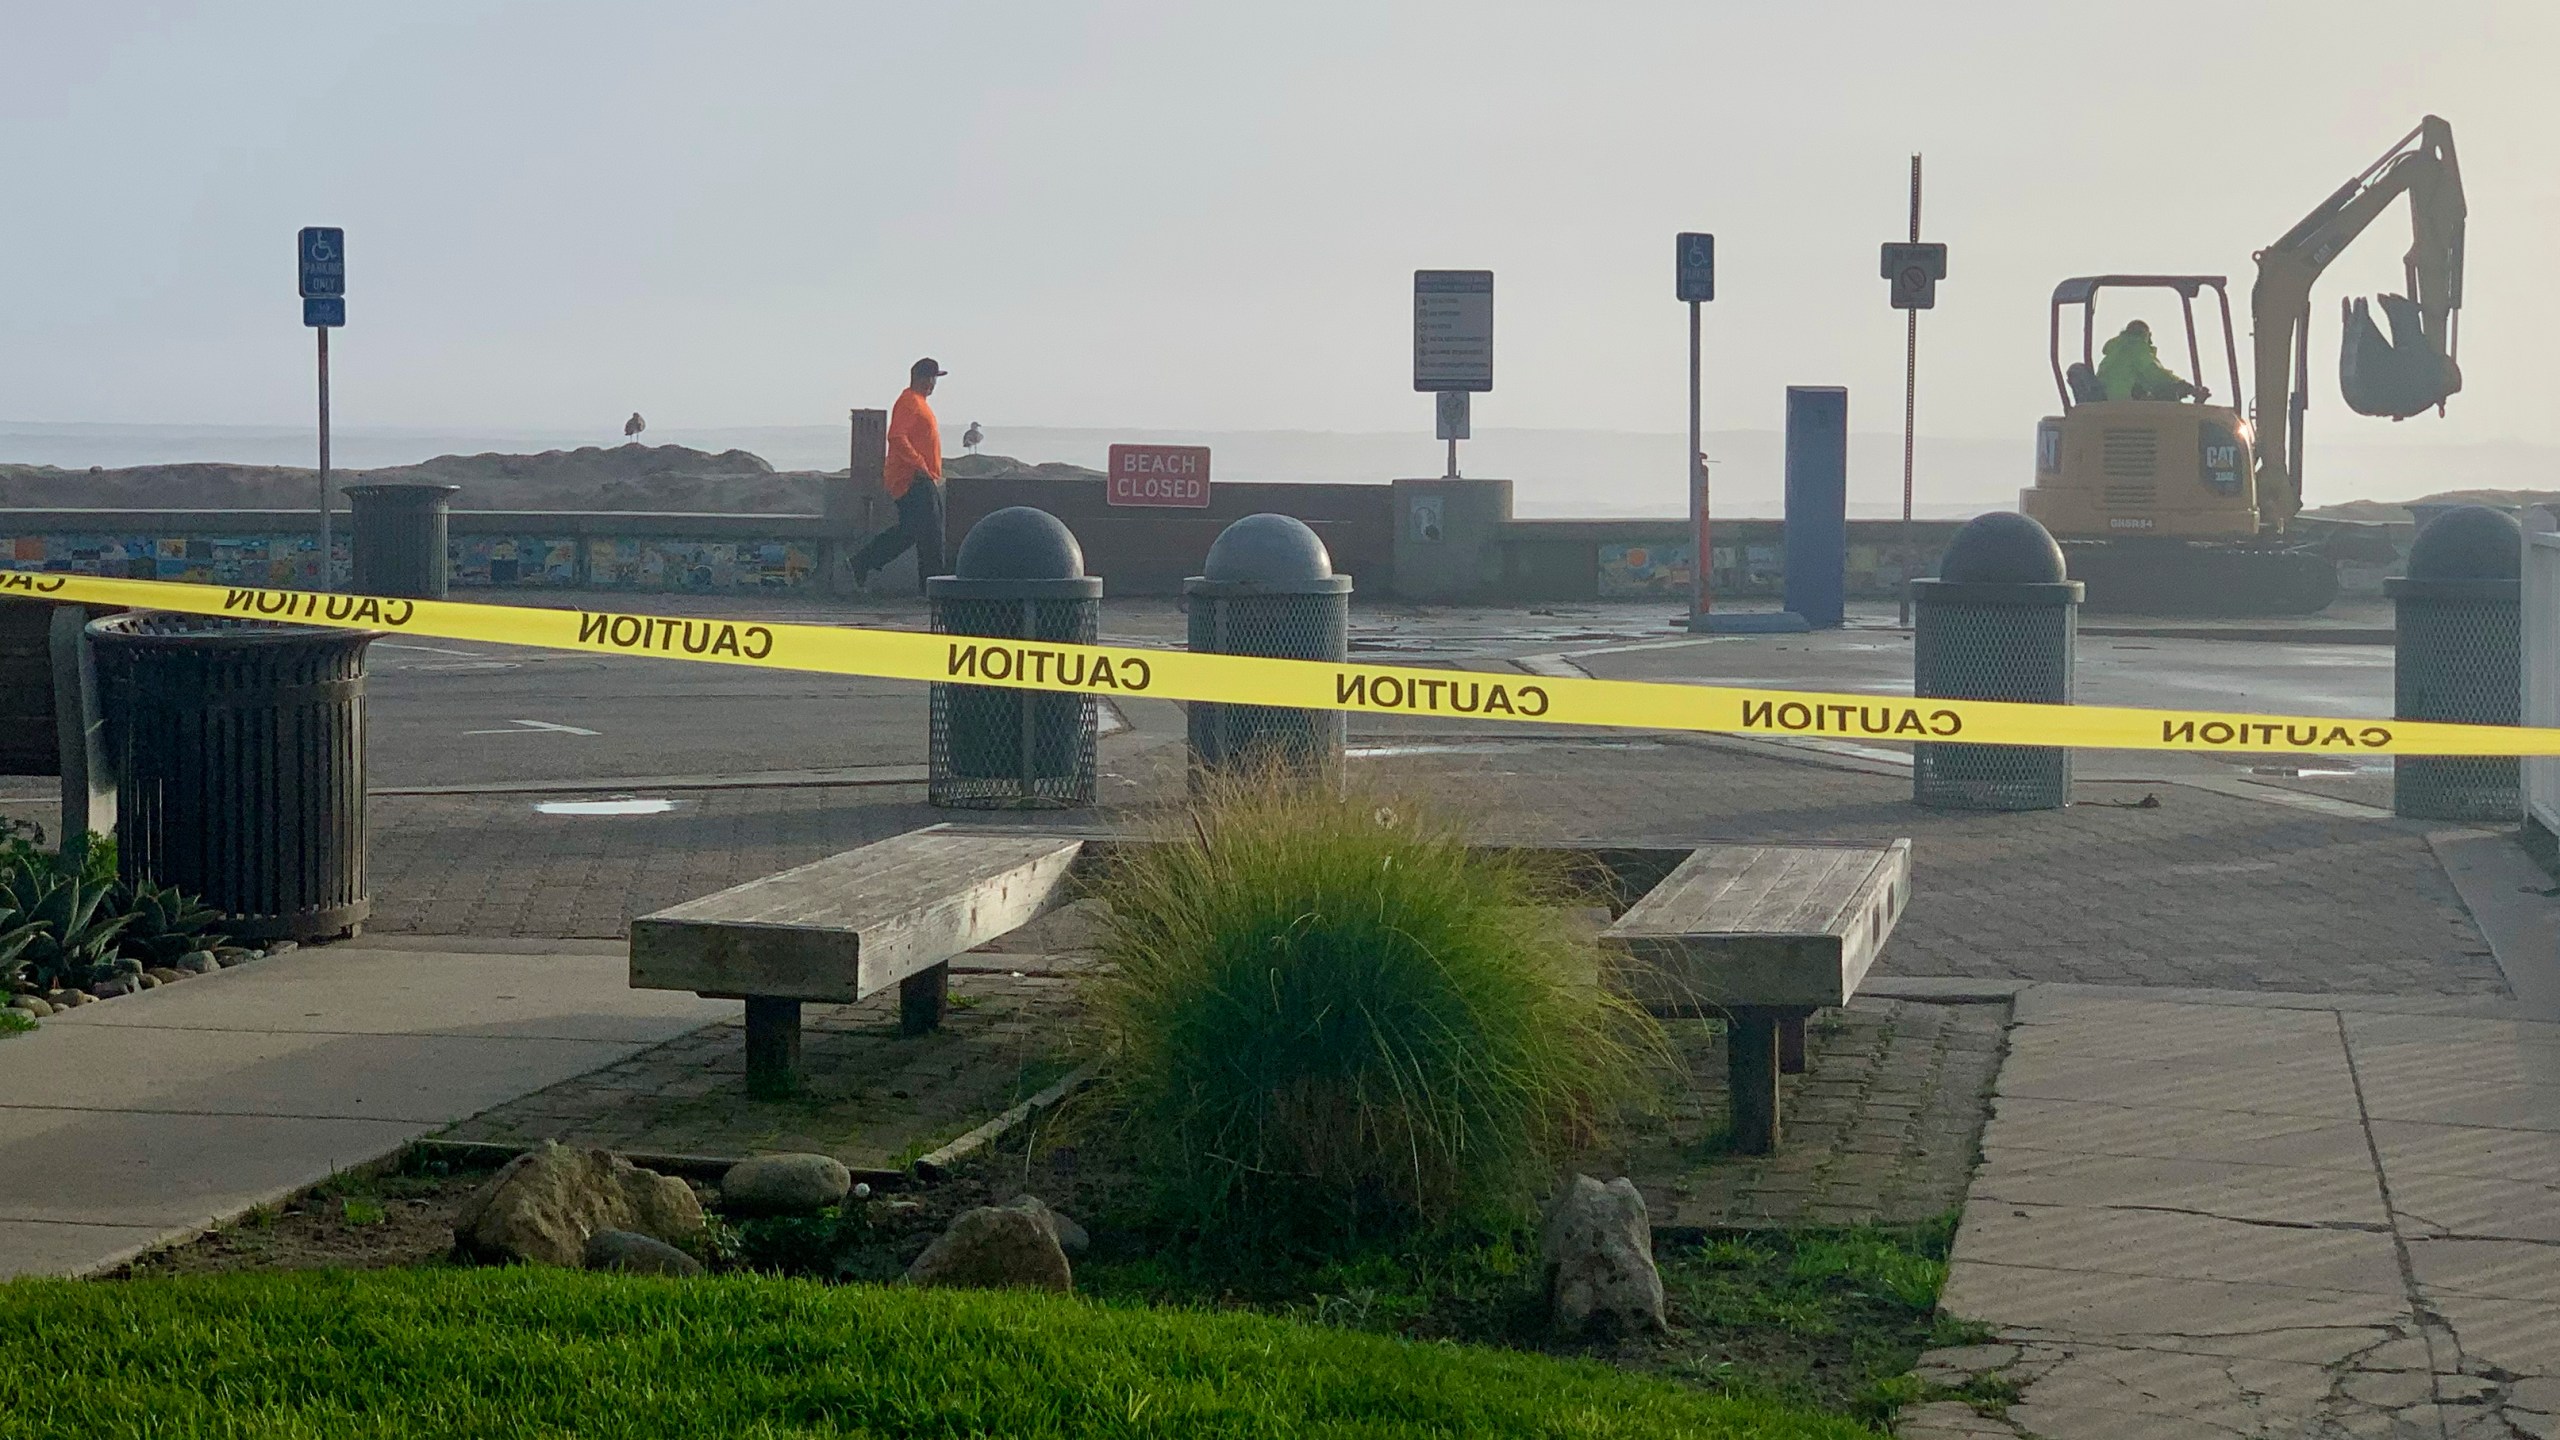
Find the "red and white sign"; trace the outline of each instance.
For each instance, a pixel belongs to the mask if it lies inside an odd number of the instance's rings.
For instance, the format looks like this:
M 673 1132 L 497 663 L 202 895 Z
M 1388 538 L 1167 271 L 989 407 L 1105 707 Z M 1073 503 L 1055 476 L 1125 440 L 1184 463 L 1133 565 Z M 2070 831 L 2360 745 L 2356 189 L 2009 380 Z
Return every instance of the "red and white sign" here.
M 1116 444 L 1109 447 L 1107 489 L 1108 503 L 1114 506 L 1205 508 L 1209 503 L 1210 473 L 1210 448 L 1202 446 Z

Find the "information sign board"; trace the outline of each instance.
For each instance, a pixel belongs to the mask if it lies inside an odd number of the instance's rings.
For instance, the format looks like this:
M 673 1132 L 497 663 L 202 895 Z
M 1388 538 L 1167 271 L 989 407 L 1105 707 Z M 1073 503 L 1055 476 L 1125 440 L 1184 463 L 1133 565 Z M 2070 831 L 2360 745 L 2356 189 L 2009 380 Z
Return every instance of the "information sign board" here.
M 1417 271 L 1415 276 L 1414 389 L 1427 392 L 1490 391 L 1493 387 L 1493 271 Z

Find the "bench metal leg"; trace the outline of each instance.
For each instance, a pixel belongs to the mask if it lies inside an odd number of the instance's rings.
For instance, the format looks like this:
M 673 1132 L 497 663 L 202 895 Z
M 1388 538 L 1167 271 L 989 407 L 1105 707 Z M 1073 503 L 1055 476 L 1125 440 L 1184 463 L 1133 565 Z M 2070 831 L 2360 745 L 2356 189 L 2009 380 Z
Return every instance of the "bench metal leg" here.
M 1780 1138 L 1779 1090 L 1781 1017 L 1773 1011 L 1752 1008 L 1735 1010 L 1726 1022 L 1732 1145 L 1737 1154 L 1764 1155 L 1775 1152 Z
M 1781 1074 L 1800 1075 L 1806 1073 L 1806 1026 L 1808 1017 L 1802 1014 L 1789 1014 L 1779 1021 L 1779 1066 Z
M 945 962 L 900 981 L 900 1002 L 901 1034 L 905 1036 L 921 1035 L 939 1028 L 947 1015 L 949 968 Z
M 789 999 L 749 997 L 745 1001 L 746 1084 L 749 1097 L 761 1099 L 783 1098 L 797 1093 L 801 1085 L 801 1001 Z

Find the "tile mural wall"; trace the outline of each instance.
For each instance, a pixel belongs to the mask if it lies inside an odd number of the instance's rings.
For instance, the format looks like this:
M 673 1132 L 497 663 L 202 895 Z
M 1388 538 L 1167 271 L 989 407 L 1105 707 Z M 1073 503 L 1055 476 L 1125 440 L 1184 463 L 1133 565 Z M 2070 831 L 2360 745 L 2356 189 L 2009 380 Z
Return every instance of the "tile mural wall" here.
M 806 541 L 705 541 L 674 538 L 528 535 L 456 535 L 449 542 L 450 584 L 457 589 L 593 588 L 644 591 L 794 590 L 810 584 L 817 570 L 816 546 Z M 292 534 L 144 535 L 74 533 L 0 537 L 0 568 L 188 581 L 213 584 L 294 587 L 315 584 L 319 574 L 316 536 Z M 347 545 L 341 538 L 333 548 L 337 581 L 346 584 L 352 571 Z
M 1686 540 L 1672 543 L 1601 543 L 1597 558 L 1598 593 L 1601 598 L 1687 597 L 1691 583 L 1696 544 Z M 1897 595 L 1904 580 L 1930 572 L 1936 555 L 1928 544 L 1915 544 L 1907 554 L 1889 543 L 1852 542 L 1847 553 L 1848 593 L 1868 598 Z M 1784 545 L 1775 539 L 1765 543 L 1747 541 L 1713 546 L 1712 590 L 1719 595 L 1776 595 L 1783 590 Z

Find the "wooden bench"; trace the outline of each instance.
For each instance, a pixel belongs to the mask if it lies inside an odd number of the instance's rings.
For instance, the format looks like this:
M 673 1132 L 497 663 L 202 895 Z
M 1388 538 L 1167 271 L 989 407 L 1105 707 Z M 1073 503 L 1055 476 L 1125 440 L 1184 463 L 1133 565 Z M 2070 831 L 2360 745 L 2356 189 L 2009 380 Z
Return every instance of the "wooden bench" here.
M 900 985 L 902 1031 L 914 1035 L 936 1027 L 944 1015 L 950 961 L 1075 898 L 1080 870 L 1132 839 L 1101 830 L 1031 832 L 995 827 L 936 826 L 876 843 L 637 919 L 631 933 L 631 984 L 746 1002 L 748 1091 L 760 1097 L 789 1094 L 798 1087 L 800 1005 L 853 1002 Z M 1778 1075 L 1803 1069 L 1803 1020 L 1815 1010 L 1847 1003 L 1890 934 L 1909 896 L 1909 841 L 1884 843 L 1765 846 L 1722 844 L 1693 848 L 1560 846 L 1599 860 L 1627 904 L 1602 936 L 1605 981 L 1661 1017 L 1719 1016 L 1727 1021 L 1735 1149 L 1768 1154 L 1780 1140 Z
M 1770 1154 L 1780 1139 L 1778 1076 L 1803 1070 L 1803 1024 L 1812 1011 L 1848 1003 L 1906 907 L 1911 888 L 1908 839 L 1876 844 L 1700 847 L 1625 911 L 1602 935 L 1602 944 L 1622 958 L 1610 970 L 1609 982 L 1659 1016 L 1717 1016 L 1726 1019 L 1733 1145 L 1742 1154 Z
M 790 1094 L 800 1086 L 800 1008 L 804 1002 L 849 1003 L 900 985 L 902 1031 L 914 1035 L 937 1027 L 945 1016 L 949 959 L 1011 932 L 1065 901 L 1068 877 L 1086 842 L 1049 835 L 957 833 L 936 826 L 888 839 L 633 920 L 630 943 L 630 984 L 635 988 L 677 989 L 745 1001 L 748 1090 L 761 1098 Z

